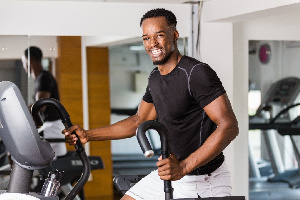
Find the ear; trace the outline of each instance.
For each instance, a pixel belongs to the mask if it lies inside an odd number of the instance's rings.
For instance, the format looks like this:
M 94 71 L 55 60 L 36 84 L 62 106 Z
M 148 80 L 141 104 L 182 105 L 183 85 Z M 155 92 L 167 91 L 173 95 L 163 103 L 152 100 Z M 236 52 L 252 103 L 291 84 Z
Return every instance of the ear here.
M 179 33 L 176 29 L 173 34 L 173 42 L 176 43 L 177 43 L 177 41 L 179 37 Z

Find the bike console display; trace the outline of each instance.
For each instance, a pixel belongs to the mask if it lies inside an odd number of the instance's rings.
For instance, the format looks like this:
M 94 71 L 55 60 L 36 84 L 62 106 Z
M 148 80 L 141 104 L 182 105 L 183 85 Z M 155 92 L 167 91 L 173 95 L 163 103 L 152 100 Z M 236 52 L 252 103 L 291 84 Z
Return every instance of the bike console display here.
M 49 143 L 45 140 L 41 140 L 34 123 L 31 115 L 27 107 L 19 90 L 13 83 L 7 82 L 1 82 L 0 87 L 0 137 L 4 142 L 6 147 L 10 153 L 14 162 L 15 162 L 22 167 L 30 170 L 39 169 L 49 166 L 49 165 L 54 157 L 54 153 Z

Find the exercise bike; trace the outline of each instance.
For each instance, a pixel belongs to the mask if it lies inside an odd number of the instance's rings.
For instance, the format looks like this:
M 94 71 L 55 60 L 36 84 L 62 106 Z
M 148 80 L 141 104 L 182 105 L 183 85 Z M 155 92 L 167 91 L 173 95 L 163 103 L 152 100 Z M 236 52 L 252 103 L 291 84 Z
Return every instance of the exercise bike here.
M 71 190 L 74 183 L 80 178 L 82 171 L 82 163 L 79 156 L 77 155 L 76 151 L 68 151 L 66 155 L 58 158 L 52 161 L 50 166 L 39 171 L 38 183 L 33 191 L 37 192 L 41 190 L 43 183 L 50 171 L 54 171 L 56 170 L 60 171 L 64 171 L 62 178 L 60 182 L 59 195 L 60 200 L 67 195 Z M 39 115 L 39 110 L 46 104 L 50 104 L 45 102 L 49 101 L 49 99 L 44 99 L 36 102 L 32 107 L 32 115 L 34 120 L 37 121 L 36 125 L 39 129 L 43 123 Z M 104 165 L 102 159 L 98 156 L 87 156 L 91 166 L 91 170 L 104 169 Z M 44 139 L 50 143 L 64 142 L 65 144 L 65 139 L 53 138 Z M 77 200 L 85 200 L 85 196 L 82 188 L 79 193 L 74 199 Z
M 58 112 L 62 121 L 66 128 L 72 127 L 72 123 L 68 114 L 64 107 L 57 101 L 53 99 L 40 99 L 32 108 L 32 113 L 37 113 L 37 115 L 31 116 L 31 115 L 17 86 L 10 82 L 4 81 L 0 83 L 0 136 L 11 156 L 13 162 L 8 189 L 5 191 L 0 191 L 0 199 L 3 200 L 9 199 L 22 200 L 34 200 L 38 199 L 45 200 L 58 200 L 58 196 L 56 194 L 62 174 L 62 172 L 55 171 L 50 173 L 48 178 L 43 187 L 41 193 L 30 192 L 30 187 L 34 169 L 35 170 L 40 170 L 49 167 L 54 157 L 54 153 L 49 143 L 39 137 L 35 124 L 40 125 L 42 124 L 38 111 L 42 106 L 54 106 Z M 73 200 L 86 183 L 89 177 L 91 169 L 91 166 L 83 146 L 79 139 L 75 146 L 76 151 L 79 156 L 83 166 L 82 175 L 76 184 L 65 198 L 67 200 Z M 34 123 L 33 118 L 35 119 L 35 123 Z
M 52 161 L 50 166 L 46 168 L 34 171 L 31 186 L 30 192 L 40 192 L 44 183 L 44 182 L 48 175 L 50 171 L 55 171 L 56 169 L 59 171 L 64 171 L 62 178 L 60 181 L 60 186 L 58 194 L 59 199 L 64 199 L 73 187 L 72 186 L 80 177 L 82 173 L 82 163 L 79 156 L 77 155 L 76 151 L 68 151 L 66 155 L 62 157 L 58 157 L 57 159 Z M 8 153 L 4 144 L 2 140 L 0 140 L 0 190 L 6 190 L 8 186 L 10 180 L 11 166 L 8 157 Z M 91 171 L 96 170 L 104 169 L 104 164 L 100 156 L 88 156 L 89 161 L 91 166 Z M 73 200 L 85 200 L 85 194 L 83 188 L 79 193 Z M 46 139 L 50 144 L 53 140 L 57 141 L 62 140 L 61 143 L 66 141 L 63 139 Z
M 169 134 L 166 128 L 160 122 L 150 120 L 144 122 L 138 127 L 136 135 L 139 144 L 143 152 L 145 157 L 149 158 L 153 156 L 154 152 L 145 134 L 147 130 L 152 129 L 157 131 L 160 136 L 161 142 L 161 151 L 162 159 L 168 158 L 171 153 L 170 149 L 169 138 Z M 132 185 L 140 180 L 144 176 L 135 175 L 131 176 L 127 175 L 124 176 L 120 175 L 114 178 L 114 184 L 118 190 L 123 192 L 124 195 L 126 189 L 127 191 Z M 235 200 L 245 200 L 245 196 L 230 196 L 228 197 L 221 197 L 199 198 L 192 198 L 176 199 L 179 200 Z M 164 180 L 164 186 L 165 200 L 173 200 L 173 189 L 170 181 Z

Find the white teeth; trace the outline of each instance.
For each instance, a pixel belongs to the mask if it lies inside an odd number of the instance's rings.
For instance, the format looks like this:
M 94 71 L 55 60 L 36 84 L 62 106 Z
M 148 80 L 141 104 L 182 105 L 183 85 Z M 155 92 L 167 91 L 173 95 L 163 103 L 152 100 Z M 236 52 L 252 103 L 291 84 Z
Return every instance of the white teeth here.
M 161 50 L 157 49 L 159 50 L 153 50 L 152 53 L 154 55 L 160 54 L 161 52 Z

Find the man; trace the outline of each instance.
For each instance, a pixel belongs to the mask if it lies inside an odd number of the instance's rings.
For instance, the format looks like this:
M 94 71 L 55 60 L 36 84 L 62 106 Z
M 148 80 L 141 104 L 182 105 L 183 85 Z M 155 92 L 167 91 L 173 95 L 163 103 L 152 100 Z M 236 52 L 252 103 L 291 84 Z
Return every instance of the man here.
M 143 42 L 146 50 L 156 67 L 150 74 L 146 91 L 136 114 L 126 119 L 109 126 L 89 130 L 85 130 L 78 126 L 73 126 L 65 134 L 68 144 L 75 144 L 77 138 L 69 133 L 75 130 L 83 143 L 95 140 L 108 140 L 125 138 L 134 136 L 137 128 L 142 122 L 149 120 L 157 120 L 165 126 L 170 134 L 171 154 L 169 158 L 157 161 L 158 170 L 152 172 L 129 190 L 121 200 L 144 199 L 164 199 L 163 180 L 171 180 L 174 191 L 174 198 L 190 198 L 220 196 L 230 196 L 231 192 L 230 174 L 224 163 L 224 156 L 222 152 L 238 134 L 238 124 L 225 91 L 217 75 L 208 65 L 186 56 L 182 56 L 178 51 L 177 42 L 179 34 L 176 28 L 176 16 L 171 12 L 164 9 L 155 9 L 147 12 L 142 18 L 140 24 L 143 31 Z
M 53 98 L 59 101 L 59 95 L 57 83 L 54 77 L 49 72 L 44 70 L 42 64 L 42 60 L 43 54 L 40 48 L 32 46 L 24 51 L 24 55 L 22 57 L 23 66 L 27 74 L 28 72 L 28 57 L 30 60 L 30 72 L 29 72 L 34 79 L 34 85 L 35 101 L 44 98 Z M 45 139 L 50 138 L 65 138 L 61 135 L 61 131 L 64 127 L 56 110 L 50 106 L 45 107 L 40 110 L 44 123 L 40 131 L 43 131 L 43 136 Z M 60 156 L 64 156 L 67 152 L 65 143 L 50 143 L 55 153 L 55 159 Z

